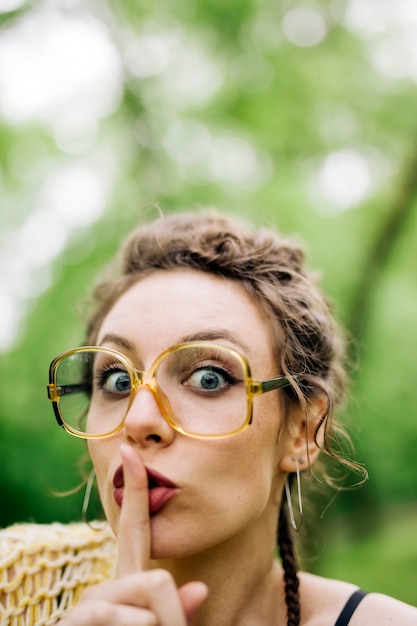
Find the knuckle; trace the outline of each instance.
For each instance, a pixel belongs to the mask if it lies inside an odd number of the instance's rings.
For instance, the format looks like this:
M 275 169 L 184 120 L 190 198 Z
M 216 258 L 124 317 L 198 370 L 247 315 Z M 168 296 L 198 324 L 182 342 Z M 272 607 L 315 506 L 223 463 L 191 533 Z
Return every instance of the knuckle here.
M 147 614 L 145 618 L 144 616 L 143 626 L 160 626 L 160 622 L 156 615 L 153 613 L 147 612 Z
M 112 623 L 112 620 L 116 617 L 113 610 L 111 605 L 107 605 L 100 603 L 90 606 L 89 615 L 89 624 L 96 626 L 105 626 L 110 623 Z
M 108 581 L 95 584 L 91 584 L 85 588 L 80 598 L 84 601 L 84 600 L 89 601 L 106 600 L 108 596 L 110 589 L 113 587 L 114 583 L 113 581 Z
M 170 587 L 175 587 L 174 580 L 172 576 L 168 571 L 161 569 L 156 569 L 151 572 L 151 583 L 153 588 L 157 590 L 163 589 L 162 590 L 166 589 Z
M 96 600 L 100 595 L 100 587 L 96 585 L 92 585 L 94 586 L 87 587 L 83 592 L 81 597 L 81 601 L 84 602 L 90 602 Z
M 66 626 L 82 624 L 87 624 L 90 626 L 107 626 L 112 623 L 118 623 L 114 621 L 115 616 L 111 606 L 99 601 L 91 601 L 81 603 L 67 615 L 65 620 L 58 623 Z

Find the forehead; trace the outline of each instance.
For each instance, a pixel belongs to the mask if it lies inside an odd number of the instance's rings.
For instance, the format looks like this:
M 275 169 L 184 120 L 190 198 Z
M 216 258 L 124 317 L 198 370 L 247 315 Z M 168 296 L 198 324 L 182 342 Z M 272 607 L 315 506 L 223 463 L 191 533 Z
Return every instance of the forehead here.
M 273 329 L 273 324 L 262 307 L 239 282 L 195 270 L 178 269 L 157 271 L 140 280 L 131 287 L 119 298 L 103 321 L 98 338 L 98 344 L 102 343 L 106 335 L 116 333 L 126 338 L 141 350 L 153 352 L 153 357 L 163 350 L 178 343 L 192 340 L 194 336 L 201 338 L 205 334 L 212 339 L 223 339 L 222 343 L 236 347 L 250 358 L 262 354 L 271 357 L 275 351 L 275 335 Z

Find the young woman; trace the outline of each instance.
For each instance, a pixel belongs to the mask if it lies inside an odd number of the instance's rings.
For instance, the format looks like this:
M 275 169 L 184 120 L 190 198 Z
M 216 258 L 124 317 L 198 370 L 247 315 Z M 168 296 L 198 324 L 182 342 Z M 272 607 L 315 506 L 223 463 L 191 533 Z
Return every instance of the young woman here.
M 299 494 L 300 472 L 308 471 L 321 453 L 335 456 L 331 444 L 339 429 L 331 417 L 344 392 L 343 345 L 324 298 L 304 268 L 303 254 L 295 245 L 266 230 L 252 231 L 240 224 L 210 211 L 162 218 L 133 232 L 123 249 L 121 273 L 97 287 L 94 311 L 90 319 L 85 346 L 64 352 L 51 364 L 49 392 L 58 421 L 70 433 L 87 440 L 106 517 L 118 540 L 118 578 L 90 588 L 61 622 L 62 626 L 345 626 L 417 625 L 417 609 L 379 594 L 363 594 L 353 585 L 298 572 L 289 528 L 298 524 L 302 503 Z M 275 558 L 277 536 L 281 560 Z

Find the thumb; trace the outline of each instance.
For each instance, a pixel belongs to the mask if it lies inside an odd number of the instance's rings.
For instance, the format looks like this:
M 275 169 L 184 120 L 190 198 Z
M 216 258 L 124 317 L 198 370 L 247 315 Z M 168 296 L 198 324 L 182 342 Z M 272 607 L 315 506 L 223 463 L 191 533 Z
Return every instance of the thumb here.
M 203 582 L 191 582 L 182 586 L 179 590 L 179 594 L 181 602 L 188 624 L 190 625 L 194 617 L 208 595 L 208 588 Z

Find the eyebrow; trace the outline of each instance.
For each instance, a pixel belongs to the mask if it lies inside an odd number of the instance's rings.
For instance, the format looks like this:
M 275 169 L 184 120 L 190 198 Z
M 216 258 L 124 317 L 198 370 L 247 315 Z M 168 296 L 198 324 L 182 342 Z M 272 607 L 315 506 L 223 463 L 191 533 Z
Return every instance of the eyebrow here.
M 180 337 L 176 344 L 188 343 L 196 341 L 206 341 L 227 340 L 239 347 L 246 353 L 250 352 L 250 351 L 247 345 L 236 337 L 233 333 L 226 329 L 212 329 L 199 331 Z M 126 338 L 114 333 L 108 333 L 101 339 L 100 346 L 107 343 L 111 343 L 116 345 L 129 351 L 134 352 L 135 348 L 134 344 Z
M 102 346 L 107 343 L 115 344 L 129 351 L 134 351 L 134 346 L 129 340 L 122 336 L 112 333 L 107 333 L 102 339 L 99 345 Z
M 180 340 L 180 343 L 188 343 L 194 341 L 207 341 L 226 340 L 231 342 L 240 347 L 245 353 L 250 352 L 249 347 L 242 341 L 235 336 L 232 332 L 227 329 L 213 329 L 211 330 L 206 330 L 200 331 L 183 336 Z

